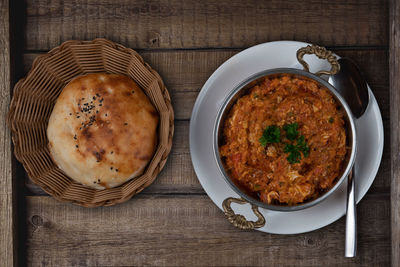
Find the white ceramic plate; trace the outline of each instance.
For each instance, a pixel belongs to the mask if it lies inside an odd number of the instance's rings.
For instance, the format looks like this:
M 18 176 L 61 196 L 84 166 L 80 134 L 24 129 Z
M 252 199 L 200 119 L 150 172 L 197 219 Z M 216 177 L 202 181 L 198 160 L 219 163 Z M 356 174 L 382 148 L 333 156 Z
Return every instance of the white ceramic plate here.
M 221 175 L 214 157 L 213 146 L 213 129 L 218 111 L 227 95 L 235 86 L 248 77 L 263 70 L 275 68 L 295 68 L 302 69 L 296 58 L 296 50 L 309 44 L 305 43 L 290 41 L 279 41 L 261 44 L 247 49 L 235 55 L 225 62 L 212 74 L 203 87 L 193 108 L 190 125 L 190 151 L 193 165 L 198 178 L 203 188 L 216 205 L 222 210 L 222 201 L 228 197 L 240 197 L 230 187 Z M 334 193 L 321 203 L 307 209 L 293 212 L 282 212 L 272 211 L 260 208 L 261 213 L 266 217 L 266 225 L 258 230 L 265 232 L 279 234 L 296 234 L 315 230 L 330 224 L 345 214 L 347 182 L 344 182 Z M 384 138 L 382 120 L 379 108 L 372 92 L 369 88 L 370 102 L 364 115 L 356 121 L 357 136 L 358 140 L 356 163 L 356 198 L 358 202 L 363 198 L 374 180 L 379 167 L 382 155 Z M 329 63 L 311 55 L 307 55 L 303 58 L 309 63 L 311 72 L 330 69 Z M 248 204 L 241 206 L 233 204 L 234 210 L 251 220 L 256 220 Z

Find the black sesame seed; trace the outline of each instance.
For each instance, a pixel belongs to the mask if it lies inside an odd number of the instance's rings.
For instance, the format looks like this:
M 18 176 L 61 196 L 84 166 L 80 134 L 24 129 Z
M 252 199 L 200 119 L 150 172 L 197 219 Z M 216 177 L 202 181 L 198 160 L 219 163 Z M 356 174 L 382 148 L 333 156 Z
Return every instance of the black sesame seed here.
M 118 169 L 115 169 L 116 172 L 118 172 Z
M 70 117 L 72 114 L 73 113 L 69 113 Z
M 134 91 L 130 92 L 133 94 L 136 92 Z
M 75 117 L 78 118 L 80 118 L 80 116 Z
M 124 124 L 125 126 L 129 124 L 127 123 L 126 121 Z
M 108 116 L 106 112 L 105 116 L 107 117 Z
M 78 148 L 78 145 L 75 145 L 76 148 Z
M 102 106 L 102 104 L 99 104 L 99 106 Z
M 96 95 L 97 97 L 101 97 L 100 96 L 97 92 Z
M 81 100 L 84 100 L 86 98 L 81 98 Z
M 110 167 L 110 170 L 113 170 L 113 167 Z
M 109 153 L 113 154 L 115 152 L 112 151 Z
M 96 100 L 96 96 L 93 96 L 93 100 Z
M 96 113 L 99 113 L 98 109 L 97 111 L 96 109 Z

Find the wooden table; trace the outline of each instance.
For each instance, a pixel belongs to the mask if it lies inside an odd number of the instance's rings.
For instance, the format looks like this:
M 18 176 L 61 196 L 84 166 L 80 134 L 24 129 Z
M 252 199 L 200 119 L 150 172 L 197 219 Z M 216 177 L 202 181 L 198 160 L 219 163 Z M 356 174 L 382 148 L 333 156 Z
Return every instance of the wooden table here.
M 33 266 L 135 266 L 146 265 L 169 266 L 290 266 L 317 266 L 326 265 L 349 266 L 400 266 L 400 261 L 400 201 L 400 138 L 399 132 L 400 109 L 400 5 L 395 1 L 347 0 L 339 1 L 309 0 L 305 1 L 291 0 L 252 1 L 234 0 L 179 1 L 77 0 L 0 0 L 0 86 L 1 127 L 0 146 L 2 159 L 0 165 L 0 266 L 26 265 Z M 356 61 L 365 75 L 380 105 L 385 129 L 385 145 L 381 167 L 373 185 L 358 207 L 358 257 L 350 259 L 344 258 L 344 218 L 317 231 L 304 234 L 283 236 L 235 229 L 207 196 L 200 185 L 193 170 L 189 152 L 188 133 L 191 110 L 201 87 L 214 70 L 229 57 L 251 45 L 275 40 L 298 40 L 326 46 L 342 56 L 348 56 Z M 171 94 L 176 115 L 174 144 L 167 165 L 153 185 L 126 203 L 111 207 L 90 209 L 58 202 L 29 181 L 22 166 L 13 158 L 9 131 L 4 123 L 14 84 L 27 73 L 35 57 L 69 39 L 90 40 L 97 37 L 103 37 L 137 50 L 162 76 Z

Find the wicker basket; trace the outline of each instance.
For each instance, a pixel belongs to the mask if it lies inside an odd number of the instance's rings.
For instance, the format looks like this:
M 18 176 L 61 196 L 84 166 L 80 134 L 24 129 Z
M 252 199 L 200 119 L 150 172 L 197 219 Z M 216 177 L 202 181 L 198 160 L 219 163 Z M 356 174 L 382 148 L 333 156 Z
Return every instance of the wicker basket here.
M 133 50 L 104 39 L 96 39 L 92 41 L 68 41 L 35 59 L 31 70 L 26 78 L 20 80 L 15 86 L 8 116 L 8 122 L 11 129 L 16 158 L 22 163 L 31 180 L 52 196 L 59 200 L 70 202 L 86 207 L 109 206 L 126 201 L 152 183 L 165 164 L 172 145 L 172 140 L 174 129 L 174 116 L 169 94 L 160 76 Z M 159 143 L 153 158 L 142 175 L 127 182 L 115 188 L 100 190 L 92 189 L 77 183 L 63 173 L 51 159 L 47 145 L 48 141 L 46 131 L 49 118 L 56 100 L 63 88 L 70 80 L 79 75 L 102 72 L 127 75 L 139 84 L 160 114 L 160 123 L 158 129 Z

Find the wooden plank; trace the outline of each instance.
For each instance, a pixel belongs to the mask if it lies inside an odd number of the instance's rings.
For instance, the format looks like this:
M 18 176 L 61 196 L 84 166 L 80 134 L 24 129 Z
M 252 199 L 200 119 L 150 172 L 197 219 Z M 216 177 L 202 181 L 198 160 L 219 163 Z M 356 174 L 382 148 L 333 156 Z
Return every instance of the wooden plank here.
M 392 243 L 392 266 L 400 266 L 400 137 L 399 133 L 400 129 L 400 78 L 399 76 L 400 70 L 400 4 L 397 0 L 390 0 L 390 7 L 390 54 L 389 68 L 390 72 L 390 105 L 391 125 L 390 129 L 392 134 L 390 139 L 391 145 L 391 229 L 392 233 L 391 237 Z
M 241 50 L 233 49 L 226 49 L 222 50 L 178 50 L 180 51 L 139 50 L 140 55 L 155 69 L 159 72 L 170 91 L 183 92 L 188 92 L 197 91 L 201 88 L 208 78 L 221 64 Z M 369 49 L 363 50 L 345 49 L 337 49 L 333 48 L 333 51 L 344 57 L 349 57 L 357 63 L 370 85 L 374 87 L 389 86 L 388 61 L 388 49 Z M 23 77 L 30 69 L 35 58 L 42 53 L 25 53 L 23 56 L 23 62 L 22 66 L 18 72 L 18 77 Z
M 15 221 L 14 220 L 15 197 L 12 173 L 11 138 L 6 122 L 6 116 L 8 111 L 10 99 L 11 86 L 10 59 L 9 3 L 9 0 L 0 0 L 0 88 L 0 145 L 0 219 L 0 261 L 2 266 L 16 266 L 16 259 L 15 255 L 16 248 L 14 228 Z
M 143 193 L 154 194 L 160 194 L 183 193 L 204 194 L 204 191 L 198 181 L 192 166 L 189 150 L 189 144 L 188 140 L 189 130 L 189 121 L 177 121 L 175 124 L 175 129 L 173 147 L 166 165 L 158 177 L 151 186 L 143 191 Z M 32 183 L 26 175 L 26 172 L 22 170 L 22 165 L 18 164 L 17 171 L 17 175 L 18 179 L 25 179 L 26 187 L 30 191 L 26 192 L 30 195 L 46 195 L 46 193 L 38 186 Z
M 123 204 L 112 207 L 89 209 L 61 203 L 49 197 L 27 197 L 27 266 L 163 266 L 322 266 L 386 266 L 390 265 L 390 205 L 389 194 L 377 196 L 367 197 L 359 207 L 359 235 L 358 254 L 356 258 L 343 258 L 344 230 L 344 218 L 320 230 L 298 235 L 274 235 L 252 231 L 242 231 L 231 226 L 222 213 L 207 196 L 151 196 L 141 195 Z
M 154 183 L 142 192 L 144 194 L 171 194 L 175 193 L 182 194 L 204 194 L 202 187 L 198 181 L 192 165 L 189 149 L 189 142 L 188 138 L 189 134 L 189 121 L 175 121 L 175 132 L 173 146 L 169 158 L 165 167 L 157 178 Z M 381 166 L 376 178 L 372 186 L 369 191 L 369 193 L 388 193 L 390 190 L 390 145 L 386 142 Z M 29 195 L 46 195 L 39 186 L 32 183 L 26 175 L 26 173 L 21 165 L 18 165 L 17 170 L 17 174 L 18 180 L 25 180 Z M 385 133 L 388 139 L 389 135 L 389 121 L 385 122 L 386 129 Z
M 143 193 L 158 194 L 184 193 L 188 194 L 191 193 L 198 194 L 204 192 L 196 177 L 195 173 L 193 169 L 190 157 L 188 137 L 189 133 L 189 121 L 177 121 L 175 125 L 175 129 L 173 147 L 166 165 L 158 177 L 150 187 L 146 189 Z M 19 164 L 17 174 L 19 179 L 25 179 L 27 187 L 29 191 L 28 194 L 33 195 L 43 195 L 45 194 L 40 187 L 32 183 L 26 176 L 25 171 L 22 171 L 22 166 Z
M 232 56 L 241 51 L 237 49 L 224 49 L 222 50 L 180 50 L 176 51 L 156 50 L 138 50 L 141 56 L 162 76 L 170 91 L 183 92 L 187 92 L 198 91 L 203 85 L 211 74 L 223 63 Z M 388 49 L 367 49 L 363 50 L 347 49 L 338 49 L 333 47 L 333 51 L 339 55 L 344 57 L 348 57 L 355 61 L 372 87 L 389 86 L 388 61 Z M 17 73 L 18 77 L 23 77 L 30 69 L 35 58 L 42 53 L 24 53 L 21 66 Z
M 66 40 L 73 39 L 89 40 L 98 37 L 103 37 L 136 48 L 223 48 L 232 47 L 241 48 L 272 40 L 305 40 L 323 45 L 354 46 L 388 46 L 388 22 L 387 18 L 388 6 L 387 1 L 351 0 L 332 1 L 328 0 L 309 0 L 300 2 L 296 0 L 249 1 L 233 0 L 216 1 L 210 0 L 201 1 L 159 0 L 146 1 L 110 0 L 83 0 L 79 1 L 71 0 L 66 1 L 50 0 L 29 0 L 26 4 L 26 17 L 25 42 L 27 50 L 48 50 Z
M 191 50 L 169 51 L 138 51 L 145 61 L 149 63 L 162 77 L 168 88 L 171 93 L 178 92 L 198 92 L 199 90 L 211 74 L 225 61 L 241 50 L 231 49 L 228 50 Z M 25 53 L 23 57 L 23 67 L 19 71 L 19 77 L 23 77 L 30 69 L 35 58 L 44 53 Z M 370 58 L 387 58 L 382 51 L 374 50 L 375 51 L 367 54 Z M 378 60 L 377 66 L 379 66 L 382 60 Z
M 190 119 L 191 111 L 199 91 L 210 75 L 225 61 L 239 51 L 237 50 L 203 50 L 201 51 L 161 51 L 163 52 L 143 51 L 140 53 L 143 57 L 152 67 L 158 71 L 163 78 L 171 94 L 172 101 L 175 109 L 175 119 L 182 120 Z M 384 119 L 389 119 L 389 101 L 387 65 L 388 61 L 388 50 L 333 50 L 342 56 L 350 57 L 356 61 L 365 75 L 372 88 L 380 106 Z M 18 76 L 22 77 L 28 72 L 34 59 L 39 53 L 29 53 L 24 55 L 24 68 L 19 71 Z

